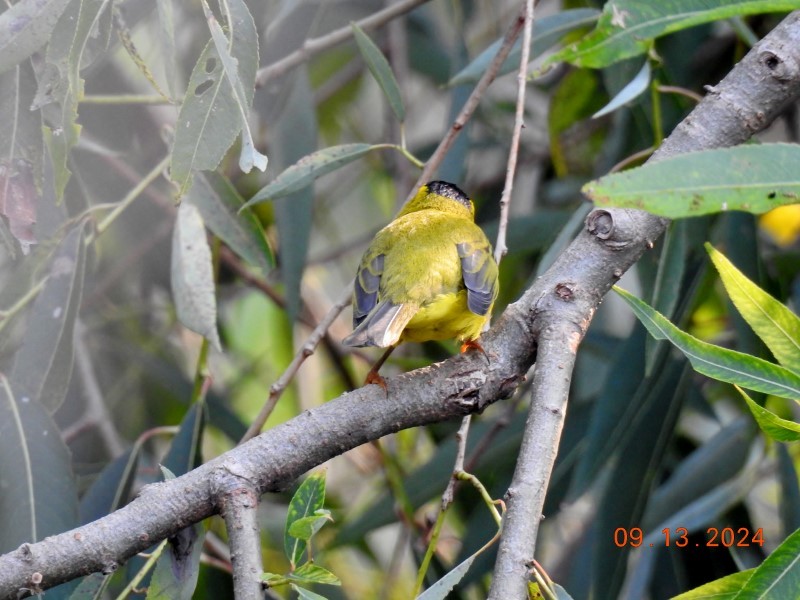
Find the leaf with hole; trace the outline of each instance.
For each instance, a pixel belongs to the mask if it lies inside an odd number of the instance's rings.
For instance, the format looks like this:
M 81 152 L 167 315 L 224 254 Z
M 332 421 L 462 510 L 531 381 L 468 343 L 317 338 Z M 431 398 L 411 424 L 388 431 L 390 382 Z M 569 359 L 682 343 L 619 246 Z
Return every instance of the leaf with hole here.
M 213 40 L 209 40 L 193 68 L 175 128 L 175 136 L 171 156 L 170 177 L 178 186 L 178 197 L 183 196 L 189 189 L 195 171 L 215 169 L 240 133 L 242 126 L 242 106 L 249 107 L 252 102 L 258 59 L 258 33 L 253 19 L 243 0 L 232 0 L 224 4 L 230 8 L 227 26 L 229 38 L 227 49 L 231 57 L 236 60 L 238 77 L 243 87 L 246 103 L 239 102 L 225 70 L 225 66 Z
M 247 92 L 239 75 L 238 60 L 231 55 L 228 49 L 229 42 L 217 20 L 209 8 L 207 2 L 203 0 L 202 4 L 205 16 L 206 16 L 217 53 L 221 60 L 223 71 L 230 85 L 236 105 L 238 109 L 241 121 L 242 139 L 239 166 L 244 173 L 249 173 L 254 166 L 263 172 L 267 166 L 267 156 L 257 151 L 254 144 L 248 121 L 250 103 L 253 95 L 252 91 Z M 245 6 L 239 9 L 246 11 Z M 232 15 L 227 14 L 229 21 Z

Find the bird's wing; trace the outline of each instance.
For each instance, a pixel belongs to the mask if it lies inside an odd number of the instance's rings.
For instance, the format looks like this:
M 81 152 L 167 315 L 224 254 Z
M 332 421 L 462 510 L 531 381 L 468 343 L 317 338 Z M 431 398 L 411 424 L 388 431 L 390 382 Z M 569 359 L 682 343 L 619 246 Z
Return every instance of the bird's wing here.
M 487 243 L 462 242 L 457 244 L 457 249 L 461 264 L 463 282 L 467 289 L 467 302 L 469 310 L 477 315 L 487 315 L 498 293 L 498 268 L 491 251 L 491 246 Z
M 354 285 L 353 306 L 353 325 L 356 329 L 367 316 L 378 304 L 378 292 L 384 268 L 384 254 L 381 253 L 369 259 L 365 256 L 357 271 Z

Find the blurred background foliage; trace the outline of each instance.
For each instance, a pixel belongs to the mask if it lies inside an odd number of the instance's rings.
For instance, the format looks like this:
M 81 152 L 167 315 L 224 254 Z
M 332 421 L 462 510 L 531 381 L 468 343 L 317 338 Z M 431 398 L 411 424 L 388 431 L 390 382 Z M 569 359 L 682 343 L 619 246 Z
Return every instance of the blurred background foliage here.
M 21 447 L 37 448 L 28 496 L 48 509 L 36 535 L 40 537 L 101 516 L 160 476 L 159 463 L 178 475 L 236 445 L 310 332 L 346 290 L 367 242 L 394 215 L 416 181 L 418 169 L 396 149 L 375 150 L 286 197 L 253 205 L 252 211 L 269 244 L 257 247 L 252 227 L 245 235 L 249 256 L 219 232 L 209 233 L 221 353 L 179 323 L 171 264 L 176 189 L 161 175 L 176 135 L 180 99 L 210 33 L 201 2 L 156 1 L 95 2 L 99 15 L 80 62 L 85 94 L 75 93 L 79 131 L 65 163 L 71 173 L 59 199 L 59 167 L 33 140 L 23 154 L 0 157 L 6 203 L 0 257 L 0 371 L 12 380 L 4 398 L 25 406 L 24 380 L 42 402 L 19 409 L 27 437 L 2 434 L 0 468 L 4 481 L 19 469 Z M 602 305 L 580 350 L 567 419 L 540 530 L 537 561 L 576 598 L 666 598 L 721 576 L 756 565 L 800 524 L 799 447 L 766 441 L 734 388 L 693 374 L 683 357 L 649 338 L 617 297 Z M 579 186 L 662 139 L 687 114 L 704 85 L 714 85 L 783 14 L 761 14 L 706 23 L 659 38 L 647 54 L 597 69 L 560 64 L 538 73 L 548 49 L 539 49 L 526 97 L 525 119 L 496 315 L 517 298 L 581 228 L 587 208 Z M 239 170 L 239 141 L 207 181 L 239 219 L 252 218 L 235 210 L 286 168 L 317 149 L 348 143 L 401 144 L 422 161 L 435 149 L 475 82 L 449 82 L 502 34 L 519 10 L 519 2 L 433 0 L 367 34 L 389 59 L 407 113 L 401 126 L 351 37 L 270 78 L 255 90 L 249 124 L 257 149 L 270 157 L 267 172 Z M 315 537 L 315 559 L 342 579 L 342 587 L 316 587 L 327 598 L 408 598 L 453 464 L 457 422 L 397 433 L 328 461 L 326 504 L 334 519 Z M 767 358 L 766 348 L 732 309 L 701 245 L 709 240 L 754 281 L 794 308 L 797 293 L 799 213 L 790 206 L 760 219 L 739 212 L 678 221 L 621 283 L 701 339 Z M 509 72 L 494 83 L 435 175 L 465 188 L 477 205 L 477 220 L 494 240 L 513 122 L 517 78 Z M 246 2 L 258 33 L 257 67 L 271 66 L 310 41 L 389 6 L 375 0 Z M 343 349 L 337 342 L 351 330 L 347 309 L 294 377 L 266 423 L 267 429 L 359 385 L 376 353 Z M 525 386 L 514 398 L 491 407 L 474 420 L 466 464 L 496 499 L 504 496 L 514 468 L 527 407 Z M 433 582 L 495 535 L 495 522 L 473 488 L 462 486 L 450 511 L 427 580 Z M 230 562 L 221 520 L 208 521 L 195 598 L 231 598 Z M 287 572 L 282 535 L 291 492 L 265 495 L 260 507 L 265 571 Z M 48 80 L 41 53 L 0 75 L 4 107 L 23 105 L 10 96 L 9 77 L 29 105 Z M 684 548 L 614 546 L 615 530 L 639 527 L 646 533 L 690 527 L 690 545 Z M 579 8 L 584 21 L 551 41 L 573 42 L 592 28 L 602 2 L 541 0 L 536 21 Z M 385 375 L 429 364 L 457 352 L 453 343 L 402 346 L 383 370 Z M 0 493 L 0 551 L 12 550 L 32 535 L 15 508 L 18 489 Z M 707 527 L 763 530 L 764 546 L 706 547 Z M 483 553 L 450 598 L 484 598 L 494 555 Z M 9 213 L 19 182 L 11 160 L 36 188 L 29 221 Z M 650 66 L 642 92 L 605 116 L 591 118 L 641 72 L 643 62 Z M 71 127 L 55 109 L 64 101 L 33 112 L 49 127 L 51 154 Z M 797 109 L 793 105 L 762 139 L 798 141 Z M 134 559 L 111 579 L 119 591 L 142 564 Z M 64 444 L 43 438 L 56 425 Z M 772 398 L 773 409 L 788 416 L 791 408 Z M 77 267 L 60 273 L 58 258 Z M 130 194 L 149 175 L 150 185 Z

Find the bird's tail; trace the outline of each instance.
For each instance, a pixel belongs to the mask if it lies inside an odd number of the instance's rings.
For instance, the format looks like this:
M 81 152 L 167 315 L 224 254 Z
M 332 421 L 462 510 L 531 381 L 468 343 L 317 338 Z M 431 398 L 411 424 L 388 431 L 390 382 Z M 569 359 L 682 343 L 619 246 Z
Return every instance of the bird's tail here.
M 397 344 L 403 331 L 408 323 L 418 310 L 418 306 L 414 304 L 395 304 L 385 299 L 377 305 L 364 319 L 351 334 L 342 340 L 343 345 L 358 347 L 371 346 L 388 347 Z

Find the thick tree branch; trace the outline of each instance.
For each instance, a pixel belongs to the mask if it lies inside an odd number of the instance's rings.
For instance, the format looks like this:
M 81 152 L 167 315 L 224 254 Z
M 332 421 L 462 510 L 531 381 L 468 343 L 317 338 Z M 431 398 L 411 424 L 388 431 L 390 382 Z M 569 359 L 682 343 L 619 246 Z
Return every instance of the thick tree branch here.
M 566 403 L 564 384 L 569 381 L 575 352 L 603 295 L 664 231 L 668 222 L 644 212 L 624 210 L 596 210 L 587 217 L 585 230 L 517 305 L 533 307 L 529 319 L 540 333 L 540 353 L 532 393 L 532 405 L 517 466 L 508 494 L 503 536 L 498 554 L 490 596 L 494 600 L 525 598 L 546 489 L 557 451 Z M 649 160 L 657 160 L 692 151 L 740 144 L 771 123 L 786 105 L 800 98 L 800 12 L 794 12 L 751 50 L 718 86 L 708 89 L 708 95 L 679 125 Z
M 260 531 L 258 523 L 258 495 L 251 485 L 244 483 L 226 492 L 220 504 L 220 511 L 225 521 L 231 552 L 231 560 L 233 568 L 234 597 L 238 600 L 261 600 L 264 596 L 260 576 L 263 570 L 262 564 Z
M 587 228 L 546 273 L 498 319 L 497 324 L 481 340 L 487 356 L 473 351 L 436 365 L 388 379 L 388 394 L 377 386 L 366 386 L 304 413 L 176 479 L 144 488 L 139 496 L 127 506 L 95 522 L 18 549 L 0 557 L 0 598 L 16 598 L 19 590 L 44 589 L 94 571 L 114 571 L 126 559 L 187 526 L 220 511 L 226 491 L 247 482 L 257 494 L 282 489 L 307 470 L 358 445 L 405 428 L 434 423 L 476 412 L 512 393 L 534 361 L 536 342 L 541 336 L 543 355 L 532 411 L 546 410 L 562 401 L 576 345 L 585 332 L 597 305 L 609 288 L 663 232 L 667 222 L 636 211 L 597 210 L 587 218 Z M 773 120 L 784 105 L 800 97 L 800 13 L 794 13 L 760 43 L 667 139 L 657 154 L 661 158 L 682 152 L 740 143 Z M 521 518 L 523 544 L 506 562 L 508 544 L 504 540 L 494 579 L 522 584 L 506 596 L 493 592 L 495 598 L 522 598 L 539 520 Z M 545 482 L 551 469 L 562 418 L 553 410 L 545 422 L 550 430 L 535 433 L 553 441 L 547 458 L 532 466 L 521 461 L 519 468 Z M 519 494 L 510 499 L 509 514 L 531 499 Z M 544 391 L 553 391 L 548 404 L 538 401 Z M 525 456 L 520 461 L 537 460 L 537 456 Z M 548 376 L 551 372 L 558 373 L 552 383 Z M 544 351 L 553 357 L 544 362 Z M 530 420 L 542 422 L 543 414 Z M 540 502 L 534 514 L 542 514 Z M 559 343 L 567 348 L 557 353 Z

